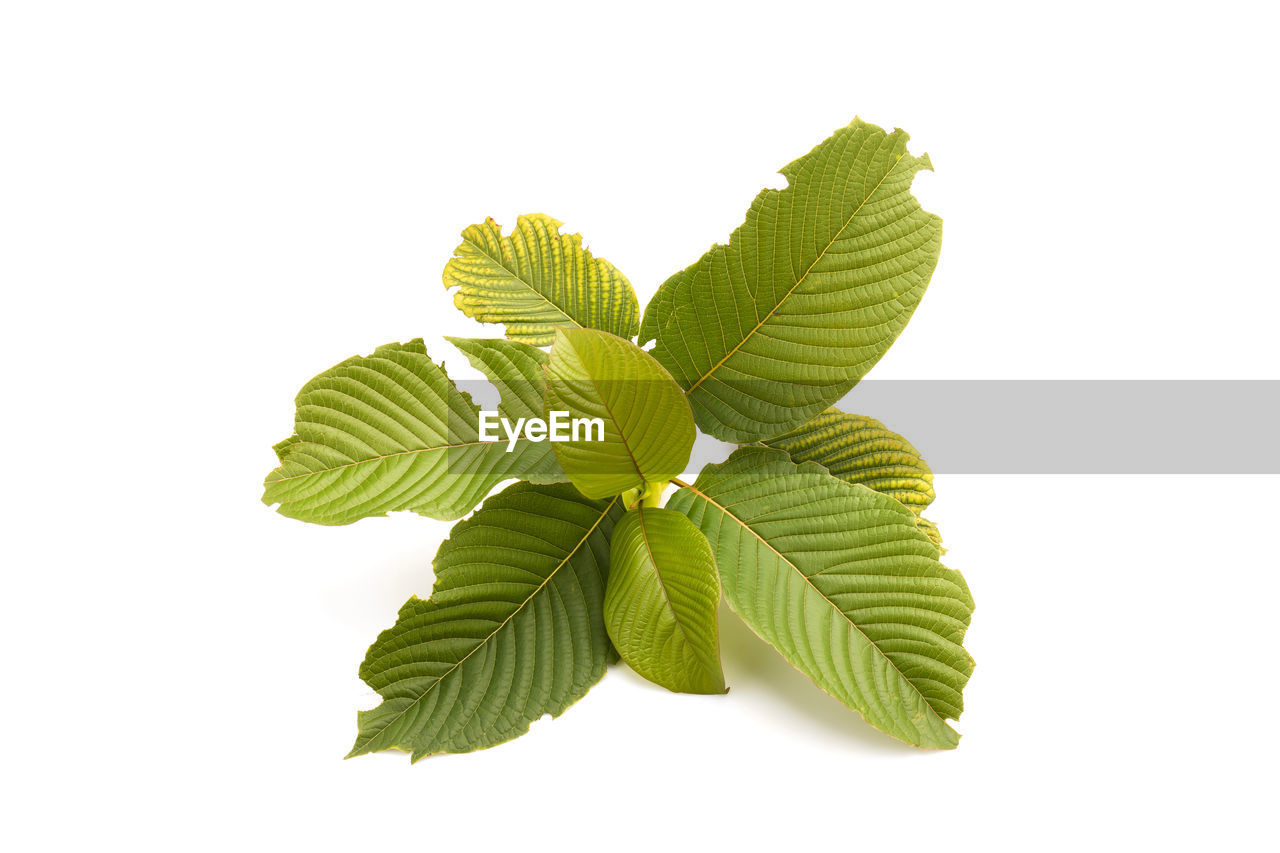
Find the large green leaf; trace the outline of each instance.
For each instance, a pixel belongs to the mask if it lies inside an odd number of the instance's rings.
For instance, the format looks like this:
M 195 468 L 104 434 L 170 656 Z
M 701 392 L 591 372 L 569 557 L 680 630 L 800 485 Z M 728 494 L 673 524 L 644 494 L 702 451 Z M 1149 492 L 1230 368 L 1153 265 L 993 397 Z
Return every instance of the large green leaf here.
M 545 401 L 548 422 L 555 411 L 568 412 L 570 419 L 599 419 L 603 424 L 603 441 L 597 431 L 582 431 L 577 440 L 553 442 L 554 452 L 570 480 L 588 497 L 603 497 L 639 487 L 643 482 L 667 481 L 681 473 L 687 464 L 696 432 L 689 405 L 669 374 L 649 355 L 627 340 L 600 331 L 558 328 L 547 369 L 548 384 Z
M 688 393 L 698 425 L 714 437 L 738 443 L 767 439 L 802 425 L 844 395 L 881 357 L 906 324 L 922 296 L 936 264 L 941 243 L 941 219 L 923 210 L 909 190 L 916 171 L 931 168 L 928 156 L 914 157 L 907 153 L 907 136 L 856 120 L 780 171 L 790 182 L 784 190 L 763 189 L 727 245 L 715 245 L 699 261 L 668 279 L 645 310 L 639 341 L 657 340 L 652 352 Z
M 351 358 L 315 377 L 303 387 L 296 400 L 295 434 L 275 447 L 281 464 L 266 477 L 263 502 L 277 504 L 282 515 L 320 524 L 343 524 L 397 510 L 410 510 L 439 519 L 454 519 L 468 512 L 503 479 L 529 477 L 560 479 L 549 446 L 521 439 L 509 454 L 506 442 L 490 443 L 478 439 L 478 408 L 428 355 L 421 339 L 379 347 L 372 355 Z M 546 354 L 530 349 L 540 356 L 510 362 L 527 383 L 545 383 L 541 368 Z
M 691 693 L 724 693 L 725 685 L 719 657 L 717 614 L 721 593 L 713 555 L 705 536 L 681 512 L 640 506 L 629 512 L 615 528 L 611 542 L 610 576 L 604 602 L 604 618 L 610 636 L 621 657 L 640 675 L 673 691 Z
M 961 574 L 940 564 L 938 548 L 916 527 L 914 515 L 899 502 L 863 486 L 841 482 L 813 462 L 798 466 L 779 450 L 751 446 L 735 451 L 724 464 L 706 466 L 694 485 L 673 495 L 667 506 L 686 513 L 710 540 L 729 606 L 760 636 L 777 648 L 789 662 L 876 727 L 906 742 L 922 747 L 952 748 L 960 736 L 945 722 L 962 713 L 962 692 L 974 665 L 962 644 L 974 604 Z
M 936 526 L 919 516 L 935 497 L 932 471 L 917 449 L 900 435 L 890 430 L 878 420 L 832 408 L 795 430 L 763 443 L 782 450 L 796 463 L 811 461 L 820 464 L 834 476 L 851 484 L 861 484 L 894 498 L 917 514 L 917 525 L 937 543 L 942 542 Z
M 514 231 L 505 237 L 492 217 L 463 231 L 462 242 L 445 268 L 443 278 L 446 288 L 459 287 L 454 297 L 458 309 L 481 322 L 505 323 L 507 338 L 538 346 L 550 344 L 557 326 L 596 328 L 629 338 L 637 332 L 638 303 L 631 284 L 613 265 L 583 248 L 581 234 L 559 235 L 560 222 L 541 213 L 519 216 Z
M 404 605 L 394 626 L 380 634 L 361 667 L 360 676 L 384 698 L 379 706 L 359 714 L 359 734 L 350 756 L 392 748 L 411 752 L 414 761 L 434 753 L 475 751 L 521 736 L 543 714 L 559 715 L 601 678 L 613 654 L 601 614 L 608 567 L 610 531 L 622 511 L 619 500 L 593 501 L 584 498 L 569 485 L 515 484 L 486 501 L 473 516 L 457 525 L 434 559 L 436 581 L 430 600 L 412 598 Z

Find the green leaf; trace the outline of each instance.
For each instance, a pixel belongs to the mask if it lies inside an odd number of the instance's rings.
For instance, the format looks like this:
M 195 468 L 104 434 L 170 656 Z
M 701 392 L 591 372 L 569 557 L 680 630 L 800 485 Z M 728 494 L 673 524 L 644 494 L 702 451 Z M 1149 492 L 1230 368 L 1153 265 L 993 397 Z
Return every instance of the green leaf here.
M 466 356 L 472 365 L 486 375 L 500 393 L 499 413 L 511 419 L 541 417 L 546 386 L 544 369 L 550 358 L 545 351 L 526 344 L 500 339 L 446 337 L 447 340 Z
M 762 443 L 786 452 L 795 463 L 811 461 L 823 466 L 835 477 L 851 484 L 863 484 L 896 500 L 917 514 L 917 525 L 938 544 L 942 541 L 935 525 L 919 516 L 935 497 L 932 471 L 917 449 L 900 435 L 890 430 L 877 420 L 831 408 L 797 429 Z
M 614 530 L 611 542 L 610 577 L 604 601 L 604 619 L 610 636 L 621 657 L 641 676 L 675 692 L 707 694 L 726 692 L 719 656 L 717 613 L 721 592 L 713 556 L 706 538 L 681 512 L 640 506 L 626 514 Z
M 556 469 L 548 446 L 521 439 L 509 454 L 506 442 L 480 442 L 478 430 L 478 407 L 452 383 L 442 367 L 432 362 L 421 339 L 379 347 L 371 356 L 355 356 L 315 377 L 303 387 L 296 400 L 295 434 L 275 447 L 281 465 L 266 477 L 263 501 L 268 505 L 279 503 L 279 513 L 305 521 L 337 526 L 398 510 L 410 510 L 439 519 L 454 519 L 469 511 L 502 480 L 529 476 L 550 477 Z M 522 370 L 523 382 L 544 383 L 540 362 L 533 358 L 511 364 Z
M 474 367 L 484 373 L 500 393 L 499 414 L 515 424 L 519 419 L 542 418 L 546 386 L 545 367 L 549 360 L 547 352 L 529 345 L 500 339 L 445 338 L 465 355 Z M 542 443 L 532 443 L 522 438 L 521 442 L 529 459 L 528 467 L 521 473 L 520 478 L 532 482 L 564 482 L 567 478 L 550 447 Z
M 517 483 L 487 501 L 472 517 L 457 524 L 435 558 L 436 581 L 430 600 L 412 598 L 404 605 L 394 626 L 380 634 L 360 668 L 360 677 L 383 697 L 381 705 L 359 714 L 359 734 L 349 757 L 389 748 L 410 752 L 414 761 L 435 753 L 467 752 L 500 744 L 527 732 L 531 722 L 546 714 L 558 716 L 601 678 L 613 654 L 601 615 L 608 568 L 610 530 L 622 512 L 619 500 L 590 501 L 569 486 Z
M 668 279 L 646 309 L 639 342 L 657 341 L 652 353 L 688 393 L 698 425 L 714 437 L 739 444 L 766 439 L 800 426 L 847 393 L 885 353 L 915 310 L 935 268 L 941 244 L 941 219 L 923 210 L 909 191 L 916 171 L 931 168 L 928 157 L 907 154 L 907 133 L 891 132 L 857 120 L 781 170 L 790 183 L 784 190 L 763 189 L 727 245 L 715 245 L 699 261 Z
M 649 355 L 625 339 L 594 330 L 558 329 L 547 369 L 548 386 L 545 401 L 548 422 L 555 411 L 568 412 L 571 419 L 599 419 L 603 424 L 603 441 L 596 440 L 599 431 L 581 432 L 578 440 L 553 442 L 554 452 L 570 480 L 587 496 L 597 498 L 621 493 L 651 481 L 669 480 L 681 473 L 689 458 L 696 432 L 689 405 L 669 374 Z
M 960 737 L 945 721 L 960 716 L 963 690 L 974 664 L 962 645 L 974 604 L 961 574 L 940 564 L 938 548 L 915 526 L 915 516 L 899 502 L 863 486 L 841 482 L 813 462 L 797 466 L 782 451 L 752 446 L 736 450 L 724 464 L 706 466 L 694 485 L 673 495 L 667 506 L 686 513 L 710 540 L 729 606 L 759 635 L 822 688 L 886 733 L 920 747 L 953 748 Z
M 445 288 L 460 287 L 454 296 L 455 305 L 467 315 L 482 322 L 505 323 L 507 338 L 536 346 L 550 345 L 556 327 L 596 328 L 630 339 L 637 332 L 638 302 L 631 284 L 613 265 L 583 248 L 581 234 L 559 235 L 560 222 L 543 214 L 520 215 L 515 230 L 504 238 L 499 225 L 491 218 L 463 230 L 461 243 L 444 269 Z

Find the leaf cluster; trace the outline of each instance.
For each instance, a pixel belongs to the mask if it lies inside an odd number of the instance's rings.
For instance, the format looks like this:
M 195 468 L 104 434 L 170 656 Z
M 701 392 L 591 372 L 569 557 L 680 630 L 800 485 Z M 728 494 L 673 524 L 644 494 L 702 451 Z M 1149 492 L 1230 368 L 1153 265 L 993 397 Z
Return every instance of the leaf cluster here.
M 280 465 L 266 477 L 264 501 L 289 517 L 320 524 L 344 524 L 398 510 L 460 521 L 438 550 L 431 598 L 412 598 L 370 648 L 359 673 L 383 701 L 360 715 L 353 755 L 394 748 L 421 756 L 486 748 L 517 737 L 544 714 L 558 715 L 587 692 L 619 657 L 641 676 L 676 693 L 726 693 L 719 652 L 718 611 L 722 595 L 735 614 L 817 685 L 886 733 L 916 746 L 950 749 L 973 661 L 962 645 L 974 604 L 963 576 L 942 564 L 938 529 L 920 514 L 934 498 L 932 471 L 912 445 L 876 420 L 831 408 L 885 353 L 917 307 L 937 262 L 942 223 L 910 194 L 913 176 L 930 161 L 907 153 L 907 136 L 856 120 L 783 169 L 788 187 L 762 190 L 729 240 L 665 281 L 641 317 L 635 293 L 625 276 L 546 215 L 522 215 L 508 235 L 491 219 L 467 228 L 442 277 L 460 311 L 480 321 L 505 324 L 506 339 L 449 339 L 500 392 L 499 414 L 513 422 L 562 412 L 603 423 L 603 434 L 550 442 L 519 436 L 512 445 L 482 440 L 478 407 L 417 340 L 390 344 L 338 364 L 308 382 L 298 395 L 294 434 L 275 447 Z M 692 484 L 681 481 L 698 430 L 740 446 L 722 463 L 705 466 Z

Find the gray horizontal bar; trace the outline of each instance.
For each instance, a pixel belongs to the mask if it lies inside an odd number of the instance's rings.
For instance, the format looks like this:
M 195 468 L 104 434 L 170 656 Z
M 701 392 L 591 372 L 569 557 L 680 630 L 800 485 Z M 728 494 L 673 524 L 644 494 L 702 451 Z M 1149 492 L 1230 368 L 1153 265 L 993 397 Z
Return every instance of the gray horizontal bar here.
M 1280 474 L 1280 380 L 885 380 L 860 382 L 837 406 L 843 410 L 877 418 L 917 446 L 935 472 L 975 474 L 1068 473 L 1093 474 Z

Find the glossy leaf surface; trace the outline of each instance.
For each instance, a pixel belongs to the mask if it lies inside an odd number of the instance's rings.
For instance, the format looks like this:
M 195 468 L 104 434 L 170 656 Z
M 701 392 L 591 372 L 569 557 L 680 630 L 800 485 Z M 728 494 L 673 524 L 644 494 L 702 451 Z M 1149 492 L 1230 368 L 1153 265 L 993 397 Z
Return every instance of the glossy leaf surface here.
M 611 570 L 604 603 L 605 625 L 621 657 L 640 675 L 677 693 L 725 693 L 724 678 L 720 664 L 717 615 L 721 591 L 714 560 L 706 537 L 682 513 L 660 508 L 638 507 L 628 512 L 614 529 L 611 542 Z
M 647 482 L 667 480 L 680 474 L 687 464 L 696 432 L 689 405 L 669 374 L 649 355 L 630 342 L 600 331 L 559 329 L 547 369 L 548 385 L 545 403 L 548 421 L 556 411 L 567 412 L 570 419 L 599 420 L 603 426 L 603 440 L 596 440 L 601 432 L 583 430 L 577 440 L 552 442 L 556 455 L 568 478 L 589 498 L 619 494 Z

